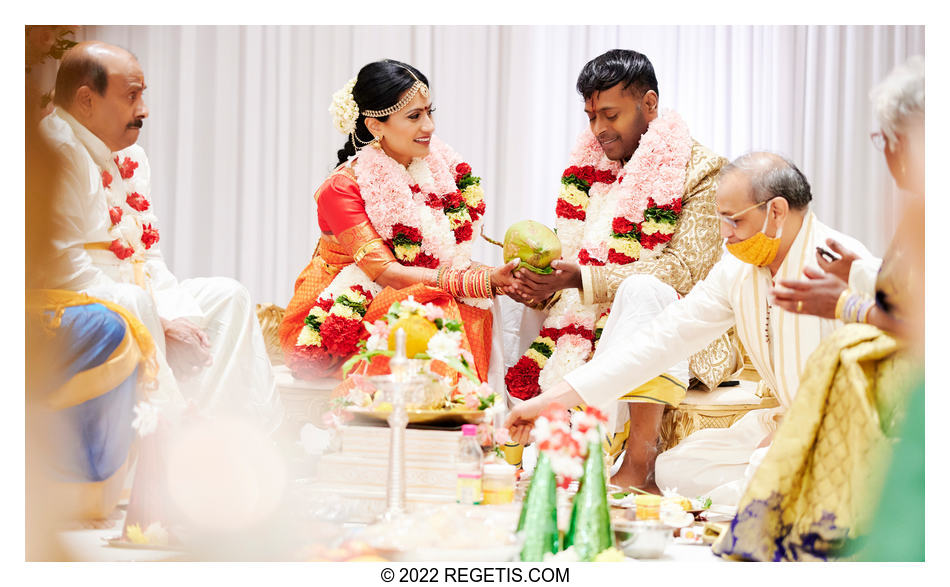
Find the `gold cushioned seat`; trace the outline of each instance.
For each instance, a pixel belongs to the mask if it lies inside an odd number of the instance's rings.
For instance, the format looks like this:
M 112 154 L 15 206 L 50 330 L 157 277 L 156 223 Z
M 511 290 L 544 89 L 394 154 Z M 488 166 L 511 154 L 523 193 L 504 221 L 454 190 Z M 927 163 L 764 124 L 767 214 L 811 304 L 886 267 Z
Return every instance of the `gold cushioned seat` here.
M 739 385 L 728 387 L 721 386 L 711 391 L 701 383 L 693 384 L 688 390 L 684 399 L 677 408 L 667 407 L 661 425 L 660 452 L 670 449 L 694 432 L 708 428 L 727 428 L 751 410 L 778 407 L 778 401 L 764 384 L 743 349 L 744 367 L 737 377 Z

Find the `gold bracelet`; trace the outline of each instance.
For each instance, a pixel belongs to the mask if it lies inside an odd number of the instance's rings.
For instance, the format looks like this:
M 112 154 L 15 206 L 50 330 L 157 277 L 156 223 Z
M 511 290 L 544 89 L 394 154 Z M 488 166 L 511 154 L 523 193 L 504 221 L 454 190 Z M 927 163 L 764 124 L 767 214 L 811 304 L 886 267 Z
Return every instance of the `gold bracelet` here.
M 839 296 L 835 308 L 834 317 L 839 320 L 843 320 L 842 312 L 844 307 L 845 302 L 848 297 L 852 292 L 849 288 L 845 288 Z

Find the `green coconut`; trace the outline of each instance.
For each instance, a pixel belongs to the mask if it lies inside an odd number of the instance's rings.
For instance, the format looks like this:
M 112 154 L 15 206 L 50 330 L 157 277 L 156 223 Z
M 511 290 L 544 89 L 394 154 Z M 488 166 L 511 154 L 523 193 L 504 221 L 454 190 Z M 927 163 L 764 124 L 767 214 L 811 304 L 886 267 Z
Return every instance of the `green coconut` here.
M 519 266 L 539 274 L 550 274 L 553 270 L 549 263 L 561 257 L 561 243 L 555 232 L 543 224 L 532 220 L 525 220 L 515 223 L 509 227 L 505 234 L 503 246 L 503 256 L 506 263 L 515 258 L 522 259 Z

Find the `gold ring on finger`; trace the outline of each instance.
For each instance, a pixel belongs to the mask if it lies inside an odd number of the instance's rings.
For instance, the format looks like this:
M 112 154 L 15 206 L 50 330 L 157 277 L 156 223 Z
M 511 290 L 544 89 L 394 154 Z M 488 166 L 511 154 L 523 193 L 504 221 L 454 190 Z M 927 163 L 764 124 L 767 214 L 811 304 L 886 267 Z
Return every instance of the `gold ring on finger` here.
M 798 300 L 796 307 L 796 311 L 799 313 L 801 313 L 803 308 L 803 300 Z

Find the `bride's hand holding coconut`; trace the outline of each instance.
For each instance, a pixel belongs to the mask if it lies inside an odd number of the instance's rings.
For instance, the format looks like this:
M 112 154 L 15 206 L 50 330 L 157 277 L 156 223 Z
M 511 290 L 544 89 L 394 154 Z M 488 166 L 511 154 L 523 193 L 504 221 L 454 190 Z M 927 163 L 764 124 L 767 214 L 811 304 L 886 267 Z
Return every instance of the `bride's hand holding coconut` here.
M 491 282 L 494 290 L 509 295 L 515 283 L 514 272 L 520 263 L 520 259 L 516 259 L 506 260 L 506 264 L 494 268 L 491 275 Z

